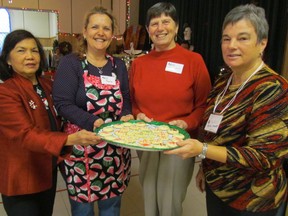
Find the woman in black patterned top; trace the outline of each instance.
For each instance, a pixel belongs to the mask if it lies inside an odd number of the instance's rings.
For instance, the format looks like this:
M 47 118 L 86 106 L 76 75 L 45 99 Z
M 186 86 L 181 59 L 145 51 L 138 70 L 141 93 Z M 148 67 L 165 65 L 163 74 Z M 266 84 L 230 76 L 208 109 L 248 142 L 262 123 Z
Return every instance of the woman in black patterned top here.
M 287 181 L 282 164 L 288 153 L 288 84 L 286 80 L 271 69 L 262 60 L 263 53 L 268 41 L 268 24 L 265 18 L 265 10 L 251 4 L 238 6 L 230 11 L 226 16 L 223 24 L 222 37 L 222 55 L 227 66 L 217 80 L 208 99 L 208 106 L 203 121 L 201 142 L 197 140 L 187 140 L 179 143 L 180 148 L 166 153 L 171 154 L 177 154 L 185 158 L 198 156 L 203 159 L 196 180 L 201 191 L 206 190 L 207 211 L 209 216 L 274 216 L 278 213 L 284 215 L 280 211 L 284 208 L 287 195 Z

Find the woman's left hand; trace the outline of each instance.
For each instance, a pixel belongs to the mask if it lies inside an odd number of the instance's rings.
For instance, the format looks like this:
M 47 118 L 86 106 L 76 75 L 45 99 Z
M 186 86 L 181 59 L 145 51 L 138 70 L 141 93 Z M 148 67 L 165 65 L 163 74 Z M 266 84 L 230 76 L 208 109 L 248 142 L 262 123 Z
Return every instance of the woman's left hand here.
M 99 127 L 103 124 L 104 124 L 104 121 L 103 120 L 99 118 L 100 119 L 95 120 L 94 124 L 93 125 L 93 130 L 94 130 Z
M 169 124 L 172 125 L 178 126 L 180 128 L 185 129 L 189 126 L 188 125 L 184 120 L 172 120 L 174 121 L 170 121 Z
M 122 121 L 126 122 L 130 120 L 134 120 L 134 116 L 130 114 L 129 115 L 123 116 L 120 118 L 120 121 Z
M 205 192 L 205 176 L 201 165 L 200 164 L 198 172 L 196 176 L 196 185 L 200 192 L 203 192 L 201 193 Z
M 168 155 L 174 154 L 179 156 L 185 159 L 197 156 L 202 152 L 203 144 L 197 140 L 195 139 L 187 139 L 183 141 L 177 143 L 179 147 L 179 148 L 174 149 L 172 150 L 164 151 L 164 154 L 170 154 Z

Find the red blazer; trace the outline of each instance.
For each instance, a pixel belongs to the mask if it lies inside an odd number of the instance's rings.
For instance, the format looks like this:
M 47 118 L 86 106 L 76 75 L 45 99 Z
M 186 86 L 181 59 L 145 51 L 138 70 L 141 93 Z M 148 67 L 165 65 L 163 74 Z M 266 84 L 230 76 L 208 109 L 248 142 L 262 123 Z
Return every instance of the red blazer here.
M 58 132 L 51 132 L 49 118 L 42 101 L 38 95 L 34 90 L 31 82 L 18 74 L 15 74 L 14 77 L 7 80 L 2 84 L 0 84 L 0 164 L 1 175 L 0 173 L 0 193 L 7 195 L 18 195 L 29 194 L 43 191 L 52 187 L 52 155 L 57 156 L 60 154 L 61 150 L 67 139 L 67 134 Z M 51 96 L 51 81 L 39 77 L 39 81 L 45 92 L 50 107 L 56 120 L 56 115 Z M 58 127 L 60 128 L 60 121 L 57 120 Z M 36 105 L 33 109 L 32 102 Z

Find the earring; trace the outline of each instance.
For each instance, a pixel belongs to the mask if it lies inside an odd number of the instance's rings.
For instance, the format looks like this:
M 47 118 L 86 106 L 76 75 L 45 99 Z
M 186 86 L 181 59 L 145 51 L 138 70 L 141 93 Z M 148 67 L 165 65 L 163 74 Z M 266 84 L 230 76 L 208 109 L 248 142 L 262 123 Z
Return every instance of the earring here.
M 9 70 L 13 69 L 12 68 L 12 67 L 9 63 L 8 66 Z
M 262 59 L 263 56 L 263 52 L 260 52 L 259 55 Z

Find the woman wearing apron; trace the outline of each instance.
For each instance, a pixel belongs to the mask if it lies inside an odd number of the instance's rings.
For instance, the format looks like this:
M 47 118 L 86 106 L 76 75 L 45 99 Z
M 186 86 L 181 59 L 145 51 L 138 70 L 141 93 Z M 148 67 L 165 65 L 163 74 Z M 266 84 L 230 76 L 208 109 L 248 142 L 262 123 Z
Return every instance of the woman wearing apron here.
M 80 51 L 76 54 L 73 53 L 62 58 L 57 70 L 53 87 L 53 96 L 56 108 L 61 116 L 65 119 L 64 129 L 67 133 L 71 133 L 82 128 L 91 131 L 105 123 L 119 120 L 126 121 L 132 119 L 128 82 L 127 70 L 123 61 L 105 53 L 112 39 L 114 28 L 114 19 L 104 8 L 98 7 L 94 7 L 86 16 L 83 33 L 83 43 L 80 47 Z M 61 166 L 62 173 L 67 185 L 71 206 L 72 215 L 75 216 L 94 216 L 94 202 L 97 201 L 100 215 L 120 215 L 120 210 L 121 196 L 128 184 L 130 175 L 131 156 L 129 150 L 124 148 L 116 147 L 105 142 L 85 147 L 79 145 L 74 147 L 71 157 L 63 162 Z

